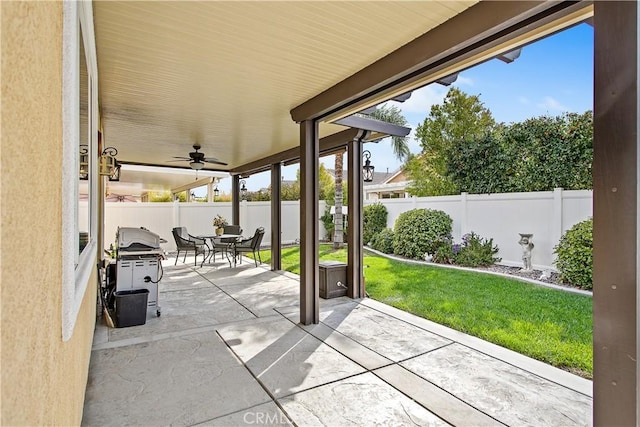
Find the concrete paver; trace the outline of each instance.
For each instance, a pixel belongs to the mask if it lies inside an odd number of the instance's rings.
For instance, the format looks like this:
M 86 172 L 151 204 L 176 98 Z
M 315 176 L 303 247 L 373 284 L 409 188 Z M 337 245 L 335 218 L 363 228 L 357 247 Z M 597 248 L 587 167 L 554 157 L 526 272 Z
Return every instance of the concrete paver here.
M 270 397 L 232 353 L 216 333 L 212 331 L 127 346 L 94 351 L 92 355 L 82 424 L 93 426 L 120 426 L 191 425 L 259 404 L 271 401 Z
M 423 378 L 507 425 L 529 425 L 533 426 L 548 425 L 556 426 L 565 425 L 589 425 L 591 421 L 591 398 L 486 355 L 459 344 L 455 344 L 401 363 L 401 365 Z
M 251 371 L 275 397 L 287 396 L 296 392 L 364 372 L 363 368 L 287 320 L 281 317 L 272 321 L 254 325 L 244 325 L 240 327 L 226 326 L 219 329 L 218 333 Z
M 149 312 L 146 325 L 116 329 L 97 324 L 85 402 L 83 425 L 381 425 L 457 425 L 461 426 L 520 425 L 550 426 L 589 425 L 591 421 L 591 382 L 498 346 L 464 334 L 369 299 L 353 300 L 344 297 L 321 301 L 319 325 L 300 325 L 298 301 L 299 282 L 293 274 L 281 274 L 246 262 L 234 269 L 222 262 L 194 268 L 192 263 L 174 265 L 172 259 L 165 261 L 165 275 L 160 286 L 161 318 Z
M 446 426 L 450 425 L 429 411 L 371 373 L 366 373 L 298 393 L 293 396 L 279 400 L 282 406 L 296 424 L 307 426 L 361 426 L 388 425 L 405 426 L 409 425 L 430 426 Z

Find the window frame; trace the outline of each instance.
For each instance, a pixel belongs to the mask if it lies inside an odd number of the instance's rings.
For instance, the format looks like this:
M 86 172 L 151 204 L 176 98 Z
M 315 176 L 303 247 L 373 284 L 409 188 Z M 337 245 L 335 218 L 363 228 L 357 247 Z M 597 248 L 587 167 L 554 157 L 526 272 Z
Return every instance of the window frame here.
M 80 1 L 78 2 L 63 2 L 63 43 L 62 66 L 62 118 L 63 130 L 62 153 L 62 233 L 61 237 L 62 289 L 62 336 L 64 342 L 71 338 L 85 293 L 96 264 L 98 235 L 98 175 L 97 171 L 98 115 L 98 105 L 97 64 L 91 2 Z M 80 45 L 83 41 L 88 78 L 88 93 L 89 173 L 88 185 L 89 223 L 89 240 L 83 251 L 79 254 L 79 192 L 80 132 L 79 128 L 80 118 Z

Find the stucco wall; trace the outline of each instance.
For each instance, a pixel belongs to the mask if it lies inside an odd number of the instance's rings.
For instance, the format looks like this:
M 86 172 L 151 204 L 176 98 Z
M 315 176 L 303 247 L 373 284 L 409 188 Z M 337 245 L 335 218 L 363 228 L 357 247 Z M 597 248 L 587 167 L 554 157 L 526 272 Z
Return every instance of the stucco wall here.
M 1 425 L 78 425 L 81 419 L 95 317 L 96 286 L 88 286 L 72 338 L 67 342 L 62 342 L 61 223 L 61 194 L 62 124 L 61 120 L 62 56 L 62 2 L 1 2 L 2 39 L 2 101 L 0 161 L 1 224 L 0 229 Z M 97 282 L 94 275 L 90 283 Z

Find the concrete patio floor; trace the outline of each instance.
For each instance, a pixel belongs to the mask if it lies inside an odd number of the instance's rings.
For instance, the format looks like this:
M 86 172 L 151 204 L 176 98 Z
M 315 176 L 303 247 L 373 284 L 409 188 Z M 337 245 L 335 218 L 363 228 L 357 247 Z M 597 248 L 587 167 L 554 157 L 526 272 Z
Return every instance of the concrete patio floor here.
M 194 268 L 192 263 L 173 265 L 174 258 L 164 261 L 164 278 L 160 281 L 162 317 L 155 317 L 155 310 L 149 310 L 146 325 L 117 329 L 107 328 L 99 318 L 95 334 L 84 407 L 83 425 L 201 425 L 224 426 L 247 425 L 350 425 L 563 426 L 591 424 L 592 382 L 481 340 L 412 315 L 370 299 L 352 300 L 345 297 L 321 301 L 321 324 L 305 326 L 299 324 L 298 302 L 299 282 L 296 275 L 269 271 L 265 266 L 256 267 L 249 259 L 235 269 L 222 262 Z

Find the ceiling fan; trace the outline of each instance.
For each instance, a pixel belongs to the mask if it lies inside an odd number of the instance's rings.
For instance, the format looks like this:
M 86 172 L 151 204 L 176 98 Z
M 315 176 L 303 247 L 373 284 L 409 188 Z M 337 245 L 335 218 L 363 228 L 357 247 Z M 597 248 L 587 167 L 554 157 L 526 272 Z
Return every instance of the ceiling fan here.
M 205 167 L 205 163 L 217 164 L 226 166 L 228 164 L 221 161 L 216 158 L 208 157 L 210 158 L 205 157 L 205 154 L 200 152 L 201 146 L 197 143 L 193 145 L 194 151 L 189 153 L 189 157 L 182 157 L 174 156 L 174 160 L 169 160 L 169 162 L 184 161 L 189 161 L 190 167 L 195 170 L 199 170 Z

